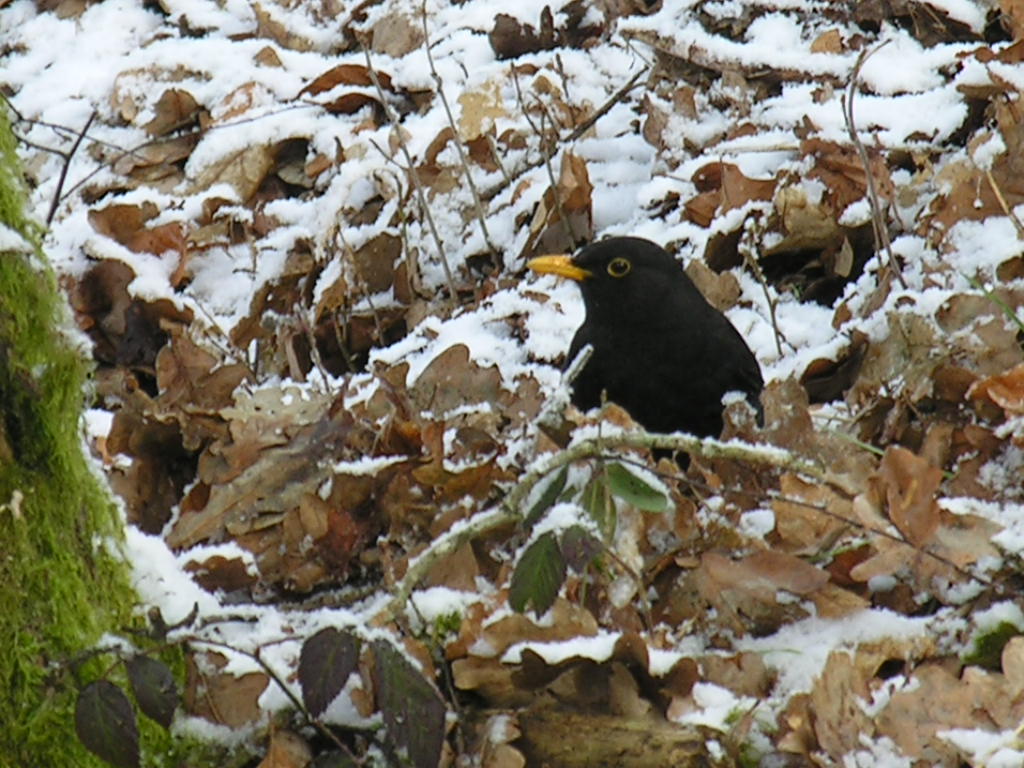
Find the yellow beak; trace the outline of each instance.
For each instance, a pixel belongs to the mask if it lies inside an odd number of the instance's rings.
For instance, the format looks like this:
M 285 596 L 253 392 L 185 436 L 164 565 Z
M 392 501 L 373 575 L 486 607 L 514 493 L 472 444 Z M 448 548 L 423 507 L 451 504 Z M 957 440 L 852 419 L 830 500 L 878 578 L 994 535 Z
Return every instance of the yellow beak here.
M 536 272 L 544 274 L 553 274 L 577 281 L 581 281 L 591 276 L 591 272 L 575 265 L 569 255 L 545 255 L 534 258 L 527 262 L 527 267 Z

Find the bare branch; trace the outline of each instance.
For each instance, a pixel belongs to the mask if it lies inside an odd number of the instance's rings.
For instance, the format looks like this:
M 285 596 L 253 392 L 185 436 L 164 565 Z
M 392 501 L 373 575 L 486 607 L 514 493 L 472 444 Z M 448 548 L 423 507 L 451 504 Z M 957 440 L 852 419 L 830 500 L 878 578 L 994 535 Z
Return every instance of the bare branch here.
M 853 107 L 861 68 L 869 57 L 886 45 L 890 41 L 885 41 L 874 48 L 862 51 L 856 62 L 843 100 L 844 116 L 850 138 L 857 151 L 865 171 L 868 196 L 872 212 L 872 222 L 876 249 L 885 253 L 890 269 L 904 289 L 908 288 L 892 250 L 891 242 L 878 196 L 870 166 L 870 162 L 866 149 L 857 134 Z
M 367 64 L 368 73 L 377 91 L 381 103 L 406 161 L 406 170 L 413 184 L 421 210 L 427 222 L 447 282 L 452 304 L 458 304 L 458 295 L 456 285 L 446 254 L 427 201 L 425 192 L 406 142 L 402 133 L 398 116 L 389 103 L 372 64 L 369 48 L 365 41 L 360 41 Z
M 73 158 L 92 124 L 97 116 L 97 112 L 94 109 L 82 129 L 79 133 L 71 149 L 64 157 L 64 162 L 62 165 L 57 184 L 46 219 L 46 223 L 48 227 L 50 226 L 60 203 L 62 190 Z
M 498 250 L 494 245 L 490 237 L 487 227 L 485 210 L 470 170 L 455 121 L 443 88 L 443 82 L 436 68 L 430 49 L 430 41 L 427 20 L 426 0 L 423 1 L 422 8 L 422 22 L 424 33 L 424 49 L 426 53 L 433 79 L 436 85 L 438 94 L 448 119 L 449 125 L 453 132 L 455 144 L 464 176 L 470 189 L 474 201 L 478 222 L 485 242 L 491 254 L 497 254 Z

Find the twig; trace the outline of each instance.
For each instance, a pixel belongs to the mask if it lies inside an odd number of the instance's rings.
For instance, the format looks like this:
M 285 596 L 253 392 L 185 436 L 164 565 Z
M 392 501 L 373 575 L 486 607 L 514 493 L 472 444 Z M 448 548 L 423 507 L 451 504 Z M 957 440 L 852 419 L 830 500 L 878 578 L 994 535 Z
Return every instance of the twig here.
M 565 369 L 562 376 L 562 384 L 554 396 L 548 398 L 544 403 L 535 421 L 539 426 L 555 426 L 559 423 L 561 412 L 570 401 L 569 392 L 571 384 L 579 375 L 593 354 L 593 345 L 588 343 L 580 350 L 572 361 Z
M 648 71 L 650 65 L 646 65 L 639 71 L 622 87 L 617 91 L 597 110 L 586 120 L 574 129 L 564 140 L 559 140 L 563 143 L 570 143 L 577 140 L 616 104 L 620 101 L 635 87 L 640 77 Z M 526 173 L 542 165 L 546 161 L 542 151 L 542 157 L 527 163 L 512 176 L 502 173 L 505 177 L 504 182 L 488 190 L 486 196 L 489 199 L 521 177 Z M 513 81 L 517 94 L 517 98 L 523 108 L 524 117 L 536 134 L 540 133 L 525 108 L 515 68 L 512 68 Z
M 1024 239 L 1024 226 L 1013 210 L 1009 205 L 995 179 L 990 168 L 985 169 L 986 178 L 1004 213 L 1012 222 L 1017 232 L 1019 238 Z
M 517 71 L 513 66 L 512 71 L 514 86 L 521 111 L 528 124 L 538 138 L 541 160 L 527 167 L 523 172 L 542 163 L 546 170 L 555 207 L 570 243 L 574 244 L 576 239 L 563 209 L 561 198 L 551 163 L 551 158 L 554 152 L 550 150 L 544 132 L 544 118 L 550 117 L 543 103 L 538 98 L 537 103 L 541 110 L 541 124 L 539 128 L 531 119 L 520 84 Z M 547 226 L 552 213 L 548 209 L 543 225 Z M 552 124 L 557 134 L 557 127 L 553 119 Z
M 487 141 L 493 159 L 504 179 L 506 185 L 512 184 L 512 179 L 502 161 L 494 136 L 489 132 L 485 132 L 484 135 Z
M 372 64 L 368 45 L 361 39 L 361 45 L 367 64 L 368 73 L 377 91 L 378 96 L 407 164 L 406 170 L 412 182 L 420 208 L 426 220 L 439 257 L 448 287 L 453 307 L 458 304 L 458 296 L 455 281 L 448 262 L 441 239 L 439 235 L 425 195 L 424 189 L 401 129 L 400 122 L 396 113 L 389 103 Z
M 454 141 L 465 178 L 470 189 L 476 209 L 477 217 L 484 240 L 491 254 L 497 254 L 498 250 L 492 242 L 487 228 L 485 211 L 479 193 L 472 176 L 453 115 L 444 92 L 443 82 L 436 68 L 431 52 L 427 17 L 426 0 L 423 1 L 422 8 L 422 22 L 424 34 L 424 47 L 433 79 L 453 133 Z
M 64 155 L 64 161 L 62 165 L 57 184 L 46 219 L 46 224 L 48 228 L 51 224 L 61 200 L 61 195 L 66 178 L 73 158 L 92 124 L 97 116 L 95 108 L 91 113 L 86 123 L 78 135 L 70 151 Z
M 139 154 L 142 150 L 169 142 L 194 137 L 201 137 L 210 132 L 223 130 L 298 109 L 319 108 L 323 106 L 312 101 L 292 105 L 263 114 L 234 120 L 230 122 L 180 133 L 172 137 L 161 137 L 146 141 L 128 149 L 103 139 L 88 137 L 90 144 L 106 148 L 117 153 L 114 157 L 102 163 L 68 189 L 63 197 L 69 195 L 86 183 L 104 168 L 112 167 L 125 158 L 130 157 L 138 159 L 140 163 L 148 164 L 149 160 Z M 14 112 L 16 121 L 47 128 L 62 136 L 78 136 L 80 133 L 65 126 L 45 121 L 25 118 L 4 95 L 0 96 Z M 22 136 L 18 136 L 18 141 L 28 146 L 64 157 L 67 153 L 31 141 Z
M 649 69 L 649 64 L 637 71 L 627 83 L 619 89 L 596 111 L 568 135 L 563 143 L 570 143 L 580 138 L 588 130 L 616 104 L 624 98 L 636 85 L 642 75 L 646 74 Z
M 891 270 L 900 284 L 905 290 L 908 286 L 902 275 L 893 253 L 887 226 L 886 226 L 874 181 L 867 152 L 856 131 L 853 106 L 861 68 L 868 58 L 890 42 L 886 41 L 871 49 L 866 49 L 860 53 L 852 71 L 850 81 L 843 100 L 843 112 L 850 138 L 857 151 L 865 171 L 868 196 L 872 212 L 872 222 L 876 249 L 885 252 Z
M 754 235 L 749 228 L 745 227 L 744 235 L 741 239 L 740 243 L 743 248 L 745 260 L 761 286 L 768 307 L 778 355 L 783 356 L 782 342 L 783 338 L 777 319 L 777 299 L 771 295 L 767 281 L 761 268 Z

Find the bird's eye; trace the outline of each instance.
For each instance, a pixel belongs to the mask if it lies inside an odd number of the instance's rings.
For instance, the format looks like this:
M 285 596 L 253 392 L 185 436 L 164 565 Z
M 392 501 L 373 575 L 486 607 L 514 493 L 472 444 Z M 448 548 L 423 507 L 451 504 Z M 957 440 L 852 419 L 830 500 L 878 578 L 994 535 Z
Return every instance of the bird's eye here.
M 631 263 L 627 258 L 618 257 L 611 260 L 607 266 L 607 270 L 610 275 L 617 278 L 623 277 L 629 273 L 631 269 Z

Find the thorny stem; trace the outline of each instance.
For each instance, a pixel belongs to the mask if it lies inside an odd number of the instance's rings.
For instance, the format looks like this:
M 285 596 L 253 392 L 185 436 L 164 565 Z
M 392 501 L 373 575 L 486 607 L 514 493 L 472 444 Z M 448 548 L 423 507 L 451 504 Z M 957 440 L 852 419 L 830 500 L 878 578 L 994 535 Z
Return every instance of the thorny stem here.
M 435 540 L 409 564 L 407 571 L 395 589 L 395 595 L 386 608 L 393 617 L 400 613 L 416 585 L 435 564 L 478 536 L 519 520 L 528 495 L 543 478 L 565 466 L 580 460 L 604 456 L 609 448 L 660 449 L 681 451 L 708 459 L 723 458 L 786 469 L 803 474 L 824 482 L 834 483 L 827 470 L 818 464 L 779 448 L 750 444 L 735 440 L 726 442 L 709 438 L 702 439 L 682 433 L 654 434 L 641 431 L 633 431 L 584 440 L 538 463 L 523 475 L 499 504 L 455 525 Z

